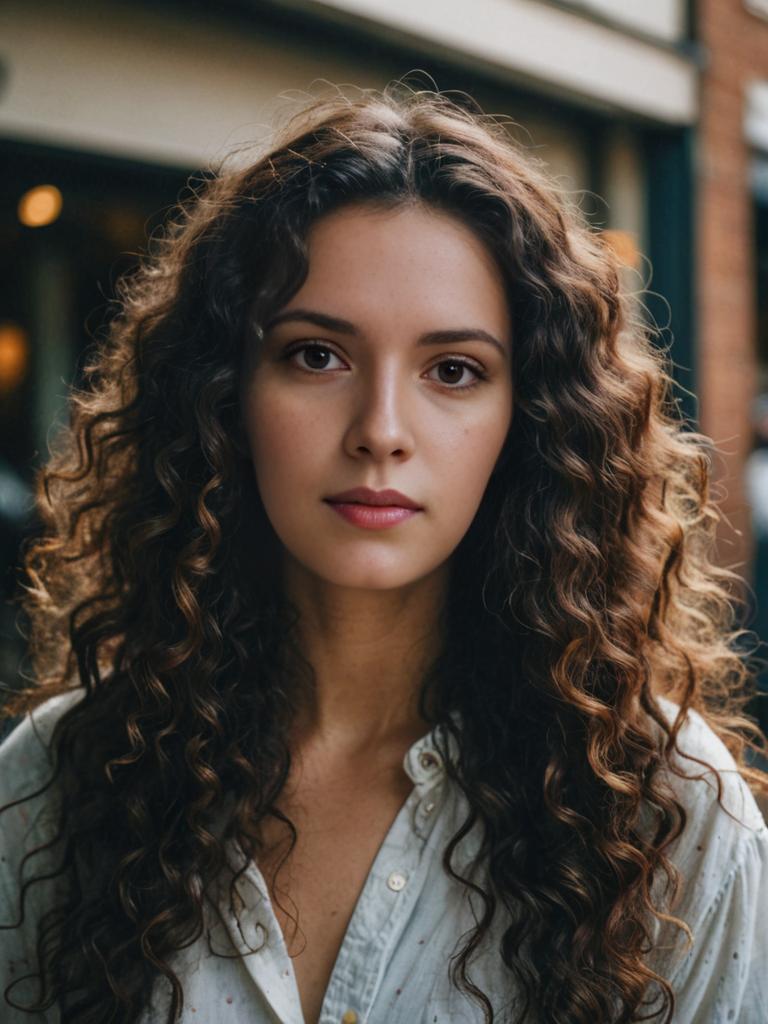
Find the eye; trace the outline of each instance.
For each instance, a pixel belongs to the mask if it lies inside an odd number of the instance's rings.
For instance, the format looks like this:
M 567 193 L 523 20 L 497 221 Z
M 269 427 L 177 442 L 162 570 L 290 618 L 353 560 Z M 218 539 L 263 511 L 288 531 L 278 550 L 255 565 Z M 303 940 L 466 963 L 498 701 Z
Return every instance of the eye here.
M 437 382 L 446 386 L 451 390 L 466 390 L 475 386 L 488 377 L 487 373 L 477 364 L 469 360 L 457 357 L 453 357 L 442 360 L 433 366 L 430 372 L 447 368 L 445 372 Z M 465 371 L 470 371 L 475 377 L 467 383 L 460 383 Z
M 306 362 L 297 364 L 298 368 L 308 372 L 317 373 L 327 369 L 336 369 L 340 368 L 329 364 L 329 359 L 339 359 L 328 346 L 317 343 L 302 343 L 302 344 L 291 347 L 284 353 L 284 358 L 293 362 L 293 357 L 299 355 L 306 356 Z
M 430 369 L 430 374 L 437 370 L 439 374 L 438 378 L 430 378 L 450 390 L 459 391 L 470 389 L 488 378 L 488 374 L 484 370 L 481 365 L 462 357 L 452 357 L 441 360 Z M 329 346 L 316 342 L 303 342 L 288 347 L 281 358 L 294 363 L 303 372 L 318 375 L 327 370 L 337 370 L 345 365 Z M 468 382 L 462 383 L 468 372 L 472 375 Z M 301 362 L 294 362 L 294 356 L 301 356 Z M 334 366 L 331 361 L 335 359 L 342 365 Z

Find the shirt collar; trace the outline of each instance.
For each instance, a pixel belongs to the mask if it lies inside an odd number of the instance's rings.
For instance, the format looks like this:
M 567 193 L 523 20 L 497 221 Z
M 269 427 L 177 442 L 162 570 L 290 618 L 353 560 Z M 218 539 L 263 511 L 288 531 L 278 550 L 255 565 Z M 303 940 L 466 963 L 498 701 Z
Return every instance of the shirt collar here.
M 403 758 L 403 769 L 416 786 L 430 785 L 443 775 L 445 771 L 443 755 L 438 747 L 438 738 L 443 742 L 439 745 L 447 749 L 447 755 L 453 765 L 457 765 L 459 756 L 459 746 L 454 734 L 438 724 L 411 745 Z M 461 726 L 461 718 L 459 712 L 455 711 L 450 714 L 457 726 Z

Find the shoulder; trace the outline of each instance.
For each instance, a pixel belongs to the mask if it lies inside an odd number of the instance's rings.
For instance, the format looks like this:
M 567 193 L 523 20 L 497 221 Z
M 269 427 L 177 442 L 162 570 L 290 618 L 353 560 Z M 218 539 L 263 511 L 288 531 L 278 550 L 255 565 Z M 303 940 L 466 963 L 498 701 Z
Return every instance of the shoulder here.
M 743 1024 L 757 1024 L 768 1019 L 768 979 L 763 968 L 768 956 L 768 828 L 757 803 L 727 748 L 699 712 L 689 710 L 678 734 L 679 753 L 674 754 L 671 767 L 663 771 L 665 783 L 687 812 L 684 831 L 666 852 L 680 873 L 682 885 L 679 901 L 663 907 L 691 929 L 691 942 L 687 946 L 684 935 L 668 921 L 653 928 L 656 940 L 651 964 L 667 977 L 675 990 L 677 1019 L 689 1021 L 733 1020 Z M 667 699 L 658 700 L 670 724 L 676 719 L 680 706 Z M 656 890 L 654 901 L 657 908 L 667 901 L 659 898 L 664 886 Z
M 682 877 L 682 898 L 677 913 L 693 927 L 700 923 L 733 884 L 750 885 L 762 884 L 754 867 L 768 861 L 768 827 L 749 786 L 742 776 L 730 752 L 701 714 L 689 709 L 678 734 L 678 749 L 661 773 L 661 785 L 682 804 L 687 818 L 682 832 L 666 852 Z M 658 702 L 671 726 L 681 707 L 667 698 L 659 698 Z
M 61 895 L 58 868 L 59 852 L 51 850 L 51 844 L 56 835 L 56 800 L 51 782 L 54 770 L 51 742 L 55 726 L 61 717 L 85 692 L 82 687 L 49 699 L 22 717 L 0 745 L 0 1016 L 3 1021 L 22 1019 L 2 999 L 3 990 L 29 971 L 36 955 L 37 924 L 42 914 L 56 903 Z M 27 998 L 26 988 L 13 994 Z
M 674 752 L 671 764 L 664 769 L 664 779 L 684 806 L 689 818 L 685 828 L 703 835 L 722 830 L 735 841 L 766 830 L 766 823 L 753 795 L 728 748 L 699 712 L 689 708 L 678 734 L 677 741 L 678 750 Z M 681 706 L 664 696 L 656 699 L 670 725 L 674 722 Z
M 57 806 L 56 788 L 53 784 L 54 770 L 51 742 L 55 725 L 67 709 L 74 705 L 85 690 L 77 689 L 51 698 L 23 717 L 0 745 L 0 889 L 12 890 L 25 853 L 46 842 L 53 833 Z
M 51 745 L 54 729 L 61 716 L 84 696 L 85 692 L 82 688 L 77 688 L 46 700 L 33 711 L 23 716 L 0 744 L 0 808 L 34 790 L 46 782 L 50 776 L 53 768 Z

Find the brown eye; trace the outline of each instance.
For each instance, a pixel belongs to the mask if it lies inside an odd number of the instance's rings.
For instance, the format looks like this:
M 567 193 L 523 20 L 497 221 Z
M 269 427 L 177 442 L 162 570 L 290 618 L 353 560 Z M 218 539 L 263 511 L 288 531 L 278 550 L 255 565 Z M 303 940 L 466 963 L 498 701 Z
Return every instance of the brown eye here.
M 329 350 L 316 346 L 307 346 L 303 351 L 306 364 L 312 369 L 325 369 L 331 356 Z
M 465 364 L 452 360 L 440 363 L 438 367 L 442 381 L 448 384 L 458 384 L 462 379 L 463 374 L 466 368 Z
M 468 390 L 487 378 L 487 374 L 478 366 L 467 360 L 455 358 L 443 360 L 431 369 L 439 371 L 439 383 L 444 384 L 450 390 L 459 391 Z M 465 378 L 465 371 L 472 375 L 467 382 L 461 383 Z
M 328 369 L 334 370 L 340 368 L 329 364 L 330 359 L 336 359 L 340 361 L 338 356 L 328 347 L 315 343 L 305 343 L 288 349 L 283 357 L 289 361 L 294 362 L 294 356 L 301 356 L 301 362 L 295 363 L 298 367 L 306 372 L 321 372 Z

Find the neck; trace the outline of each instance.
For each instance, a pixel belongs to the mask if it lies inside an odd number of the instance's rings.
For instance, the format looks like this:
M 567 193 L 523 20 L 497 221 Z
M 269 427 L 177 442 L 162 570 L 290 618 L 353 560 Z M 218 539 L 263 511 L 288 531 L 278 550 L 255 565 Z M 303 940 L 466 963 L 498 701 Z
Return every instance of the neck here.
M 425 733 L 427 725 L 418 712 L 418 698 L 424 673 L 438 653 L 441 646 L 440 613 L 447 583 L 447 565 L 404 588 L 380 591 L 351 589 L 337 586 L 310 574 L 291 560 L 285 564 L 284 583 L 287 595 L 299 612 L 298 639 L 303 656 L 311 663 L 315 675 L 311 686 L 303 691 L 292 728 L 298 744 L 316 743 L 329 744 L 353 754 L 370 747 L 412 741 Z

